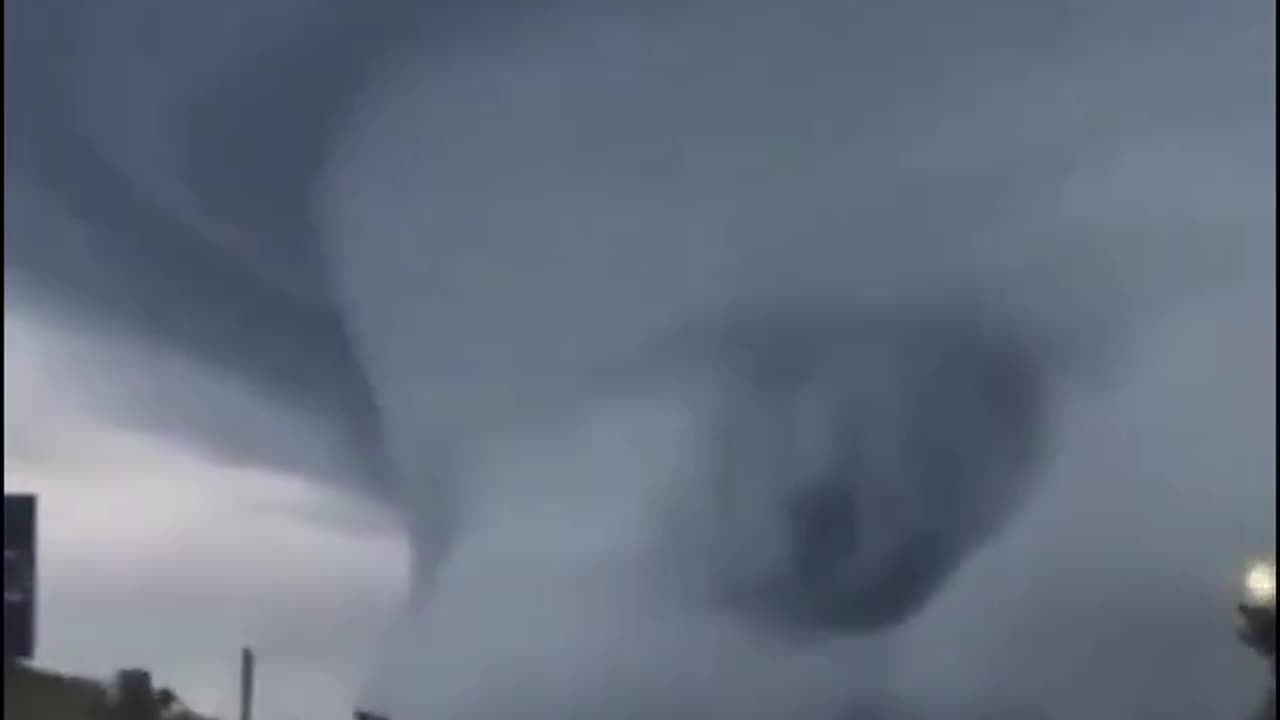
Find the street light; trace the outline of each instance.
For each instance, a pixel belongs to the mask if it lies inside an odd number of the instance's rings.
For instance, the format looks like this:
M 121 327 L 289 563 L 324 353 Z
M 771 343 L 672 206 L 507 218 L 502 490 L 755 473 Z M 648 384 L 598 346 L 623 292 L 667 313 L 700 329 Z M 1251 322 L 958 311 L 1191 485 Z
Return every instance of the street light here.
M 1242 599 L 1238 607 L 1241 623 L 1240 634 L 1245 643 L 1271 660 L 1275 660 L 1276 650 L 1275 626 L 1276 614 L 1276 569 L 1274 557 L 1255 561 L 1246 568 L 1242 584 Z

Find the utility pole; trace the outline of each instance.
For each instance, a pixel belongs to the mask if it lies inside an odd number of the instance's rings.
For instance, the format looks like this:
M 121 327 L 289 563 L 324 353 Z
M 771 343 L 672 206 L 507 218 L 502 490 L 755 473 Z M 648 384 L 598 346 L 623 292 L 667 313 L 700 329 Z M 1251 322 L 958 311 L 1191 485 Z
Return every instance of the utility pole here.
M 252 720 L 254 685 L 255 659 L 253 652 L 249 647 L 244 647 L 241 652 L 240 675 L 240 720 Z

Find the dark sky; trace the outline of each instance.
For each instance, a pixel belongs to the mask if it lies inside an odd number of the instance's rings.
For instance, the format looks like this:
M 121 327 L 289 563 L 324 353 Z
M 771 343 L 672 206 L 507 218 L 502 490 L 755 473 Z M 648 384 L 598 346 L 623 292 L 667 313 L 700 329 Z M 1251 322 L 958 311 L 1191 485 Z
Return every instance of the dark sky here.
M 366 86 L 408 54 L 429 65 L 503 45 L 512 35 L 582 15 L 571 2 L 389 2 L 373 10 L 359 4 L 279 0 L 223 10 L 181 11 L 140 0 L 135 13 L 78 2 L 15 2 L 6 6 L 6 170 L 52 191 L 68 212 L 102 231 L 89 243 L 111 243 L 110 251 L 77 243 L 63 233 L 13 232 L 6 243 L 6 271 L 15 279 L 139 337 L 187 350 L 333 422 L 361 456 L 377 443 L 376 415 L 329 285 L 310 203 L 316 179 Z M 1162 67 L 1133 69 L 1133 85 L 1118 74 L 1114 92 L 1139 93 L 1122 112 L 1095 104 L 1112 92 L 1081 91 L 1080 103 L 1059 96 L 1044 113 L 1078 113 L 1081 121 L 1057 147 L 1028 147 L 1013 122 L 1007 152 L 1020 169 L 1003 177 L 995 161 L 976 178 L 909 179 L 929 207 L 930 225 L 897 230 L 931 232 L 930 226 L 979 224 L 979 217 L 945 217 L 943 211 L 971 213 L 994 202 L 1016 206 L 1020 186 L 1061 175 L 1078 157 L 1063 144 L 1095 133 L 1100 142 L 1079 152 L 1102 152 L 1103 139 L 1151 121 L 1142 115 L 1166 112 L 1182 127 L 1232 135 L 1220 149 L 1261 170 L 1269 162 L 1273 108 L 1270 3 L 1249 0 L 1225 3 L 1128 1 L 1120 3 L 990 3 L 963 9 L 943 3 L 865 4 L 851 19 L 868 27 L 850 31 L 845 67 L 826 66 L 826 74 L 854 87 L 875 75 L 888 92 L 857 112 L 867 136 L 892 149 L 930 112 L 955 102 L 944 89 L 1015 82 L 1021 69 L 1070 63 L 1081 52 L 1105 56 L 1128 43 L 1152 45 L 1148 61 Z M 1093 82 L 1091 75 L 1043 90 L 1048 95 L 1073 92 L 1072 82 Z M 639 24 L 670 13 L 657 7 L 634 16 Z M 942 206 L 932 197 L 939 192 L 956 196 Z M 966 58 L 949 70 L 947 58 Z
M 1052 440 L 1071 449 L 1035 472 L 1056 481 L 1018 522 L 1023 538 L 984 556 L 921 622 L 988 661 L 986 675 L 926 664 L 918 676 L 946 675 L 960 697 L 1009 681 L 1036 706 L 1087 696 L 1073 711 L 1104 720 L 1134 717 L 1131 688 L 1176 683 L 1185 697 L 1237 697 L 1240 664 L 1225 672 L 1183 659 L 1170 674 L 1142 673 L 1151 658 L 1183 652 L 1212 635 L 1177 629 L 1217 600 L 1201 567 L 1176 577 L 1180 563 L 1221 566 L 1270 536 L 1269 520 L 1234 515 L 1273 502 L 1273 434 L 1274 359 L 1274 3 L 1257 0 L 807 2 L 722 1 L 648 4 L 264 1 L 182 7 L 158 0 L 108 3 L 15 1 L 5 4 L 6 310 L 90 338 L 98 349 L 76 360 L 117 389 L 101 394 L 105 417 L 167 437 L 220 462 L 280 468 L 398 501 L 418 537 L 452 517 L 437 438 L 491 429 L 578 387 L 562 376 L 608 372 L 711 317 L 817 307 L 840 314 L 865 309 L 867 298 L 929 304 L 973 295 L 1061 345 L 1084 344 L 1114 384 L 1063 403 L 1084 417 Z M 1029 649 L 1007 630 L 977 641 L 959 628 L 995 600 L 1061 651 L 1020 676 Z M 271 421 L 188 381 L 187 371 L 261 393 Z M 1047 554 L 1115 616 L 1097 615 L 1031 563 Z M 1097 671 L 1075 684 L 1063 678 L 1081 664 L 1100 664 L 1080 636 L 1115 650 L 1122 682 Z M 181 358 L 183 372 L 137 373 L 139 357 Z M 1102 642 L 1108 622 L 1128 627 L 1132 645 Z M 460 590 L 459 627 L 483 626 Z M 1135 599 L 1155 592 L 1170 605 L 1145 614 Z M 744 682 L 768 662 L 714 680 Z M 1037 612 L 1074 630 L 1042 630 Z M 1211 657 L 1235 657 L 1227 639 Z

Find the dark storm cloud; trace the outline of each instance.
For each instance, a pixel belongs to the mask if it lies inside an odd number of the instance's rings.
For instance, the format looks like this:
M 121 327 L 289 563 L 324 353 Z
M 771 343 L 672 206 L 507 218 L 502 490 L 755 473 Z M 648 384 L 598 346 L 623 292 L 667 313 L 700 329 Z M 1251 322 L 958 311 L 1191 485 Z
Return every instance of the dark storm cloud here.
M 724 185 L 755 202 L 738 230 L 762 241 L 742 263 L 741 296 L 803 294 L 786 283 L 811 283 L 845 302 L 841 271 L 861 263 L 870 282 L 890 278 L 935 297 L 954 284 L 1038 313 L 1086 314 L 1119 336 L 1151 319 L 1132 308 L 1186 295 L 1186 279 L 1265 256 L 1255 238 L 1273 218 L 1274 4 L 1254 1 L 821 3 L 831 17 L 794 14 L 789 5 L 743 2 L 741 27 L 734 12 L 699 14 L 702 4 L 629 7 L 638 28 L 668 20 L 691 33 L 672 44 L 683 69 L 615 86 L 606 81 L 611 53 L 592 49 L 614 29 L 598 5 L 578 15 L 559 3 L 459 3 L 274 5 L 272 41 L 229 49 L 171 115 L 175 144 L 160 161 L 135 160 L 122 125 L 143 88 L 176 84 L 164 62 L 98 56 L 102 68 L 77 67 L 83 3 L 6 3 L 6 182 L 39 184 L 92 231 L 78 236 L 33 224 L 7 231 L 6 272 L 18 301 L 47 303 L 75 323 L 94 323 L 249 383 L 291 411 L 329 422 L 371 476 L 379 476 L 388 416 L 402 444 L 425 445 L 413 414 L 385 411 L 419 390 L 419 365 L 368 346 L 357 330 L 394 339 L 392 272 L 363 278 L 360 308 L 330 290 L 347 268 L 316 240 L 334 204 L 363 217 L 356 230 L 373 231 L 415 221 L 418 202 L 439 214 L 412 231 L 474 232 L 475 217 L 512 237 L 525 237 L 526 225 L 558 227 L 554 216 L 522 215 L 519 202 L 531 181 L 581 191 L 634 173 L 641 196 L 656 177 L 685 192 L 626 229 L 668 251 L 652 281 L 597 288 L 604 308 L 643 306 L 657 288 L 677 296 L 680 264 L 699 267 L 668 240 L 664 220 L 722 202 Z M 459 209 L 433 206 L 422 168 L 377 160 L 321 195 L 314 185 L 385 69 L 477 59 L 501 69 L 476 81 L 514 82 L 513 105 L 488 109 L 464 88 L 418 119 L 444 135 L 432 186 L 445 174 Z M 514 357 L 530 378 L 582 348 L 541 325 L 485 316 L 453 317 L 459 348 L 476 338 L 515 337 L 531 352 Z M 198 408 L 176 413 L 151 403 L 126 408 L 135 420 L 166 425 L 245 460 L 287 465 L 297 461 L 289 447 L 228 442 L 222 417 L 197 423 Z M 923 392 L 919 417 L 974 430 L 964 411 L 1021 413 L 1017 400 L 930 411 L 939 396 Z M 842 133 L 857 147 L 847 163 L 828 161 L 829 178 L 805 174 L 832 148 L 810 140 Z M 805 276 L 814 258 L 778 252 L 778 236 L 825 248 L 832 276 Z M 467 622 L 459 647 L 479 642 L 487 621 L 465 589 L 451 598 Z M 568 595 L 546 628 L 573 628 L 592 607 Z M 372 153 L 418 160 L 396 132 L 375 133 Z M 600 219 L 611 211 L 575 200 L 574 225 L 617 229 Z M 432 483 L 428 463 L 399 462 L 405 486 Z M 778 140 L 747 152 L 729 142 L 743 128 Z M 595 114 L 603 121 L 558 136 L 556 122 Z M 163 40 L 170 20 L 144 11 L 135 18 Z M 705 153 L 718 168 L 704 178 L 681 158 Z M 726 107 L 699 105 L 702 94 L 728 87 Z M 546 642 L 548 629 L 516 626 L 508 634 Z M 836 684 L 851 666 L 809 668 Z M 831 53 L 825 66 L 804 45 L 772 40 L 774 33 Z M 1180 610 L 1143 616 L 1162 627 L 1184 617 Z M 745 57 L 754 32 L 772 56 Z M 587 70 L 564 85 L 546 68 Z M 1101 491 L 1084 506 L 1108 508 L 1115 497 Z M 997 417 L 1002 439 L 1026 430 Z M 797 113 L 825 91 L 833 104 Z M 715 157 L 717 133 L 725 136 L 728 158 Z M 947 508 L 927 500 L 914 509 L 938 514 Z M 811 678 L 759 679 L 803 687 Z M 372 241 L 345 227 L 351 247 Z M 1036 705 L 1065 698 L 1044 689 Z M 84 102 L 84 75 L 99 104 Z M 512 215 L 485 212 L 506 200 Z M 602 60 L 566 68 L 564 58 Z M 158 186 L 181 186 L 177 200 Z M 731 426 L 732 441 L 753 437 Z M 1119 683 L 1099 694 L 1124 695 Z
M 142 342 L 175 348 L 200 362 L 235 374 L 280 401 L 338 424 L 372 474 L 377 442 L 376 415 L 359 367 L 351 354 L 340 316 L 323 288 L 323 270 L 308 231 L 305 206 L 288 201 L 305 193 L 307 169 L 317 158 L 290 152 L 291 142 L 312 143 L 314 153 L 322 153 L 327 117 L 305 102 L 307 72 L 277 78 L 274 109 L 252 98 L 225 113 L 196 115 L 235 128 L 268 128 L 261 152 L 230 168 L 223 164 L 198 177 L 197 187 L 248 187 L 274 207 L 270 218 L 237 218 L 237 222 L 258 222 L 271 240 L 246 247 L 205 231 L 153 201 L 91 141 L 75 110 L 77 45 L 86 4 L 17 2 L 5 5 L 5 115 L 6 185 L 34 182 L 51 192 L 59 208 L 89 226 L 89 232 L 72 233 L 32 212 L 6 226 L 5 268 L 17 285 L 10 291 L 17 299 L 50 303 L 82 321 L 107 325 Z M 215 426 L 196 433 L 238 455 L 249 450 Z M 327 84 L 339 75 L 326 72 L 326 86 L 335 96 L 321 100 L 334 110 L 351 85 Z M 284 132 L 270 133 L 271 119 L 293 109 Z M 206 146 L 197 127 L 191 145 L 197 158 Z M 13 207 L 6 191 L 6 215 L 23 216 L 24 208 Z M 221 128 L 212 129 L 214 155 L 229 155 L 215 144 Z M 250 454 L 281 455 L 261 446 Z M 291 458 L 277 456 L 268 461 L 289 464 Z M 134 419 L 150 421 L 154 408 Z M 265 178 L 271 184 L 254 186 L 254 178 Z M 258 112 L 266 122 L 253 122 Z
M 17 300 L 29 295 L 83 320 L 110 326 L 142 342 L 166 346 L 239 377 L 295 409 L 334 423 L 366 475 L 378 475 L 378 421 L 362 370 L 353 356 L 343 320 L 330 294 L 309 206 L 311 180 L 326 158 L 335 130 L 375 71 L 399 50 L 436 45 L 443 51 L 471 31 L 472 20 L 495 16 L 514 23 L 541 3 L 496 2 L 479 11 L 466 1 L 384 3 L 375 12 L 360 3 L 300 3 L 288 36 L 264 47 L 244 47 L 181 112 L 181 181 L 189 185 L 207 218 L 228 223 L 233 233 L 202 225 L 157 201 L 95 141 L 76 100 L 84 80 L 76 76 L 90 3 L 73 0 L 55 3 L 17 1 L 5 5 L 5 137 L 7 184 L 35 183 L 68 213 L 93 229 L 83 235 L 60 232 L 34 219 L 6 234 L 5 264 Z M 193 434 L 232 454 L 262 455 L 263 448 L 250 449 L 207 426 Z M 268 452 L 268 463 L 292 465 L 287 452 Z M 163 13 L 152 13 L 156 32 L 165 33 Z M 127 87 L 114 102 L 132 103 Z M 307 472 L 325 474 L 325 469 L 308 465 Z M 136 15 L 145 28 L 149 13 Z
M 377 454 L 376 412 L 341 316 L 331 297 L 308 206 L 312 180 L 362 89 L 387 63 L 406 52 L 446 61 L 450 53 L 466 54 L 471 48 L 500 46 L 506 34 L 538 26 L 539 11 L 564 3 L 394 2 L 373 9 L 344 3 L 302 3 L 274 42 L 236 51 L 175 119 L 181 123 L 180 174 L 208 218 L 227 223 L 236 232 L 220 233 L 155 201 L 95 143 L 75 97 L 85 3 L 12 2 L 5 7 L 6 167 L 52 191 L 66 210 L 96 228 L 92 237 L 75 239 L 36 228 L 11 233 L 6 242 L 6 269 L 25 287 L 146 340 L 171 345 L 242 376 L 288 403 L 338 422 L 360 455 Z M 1266 16 L 1265 2 L 1205 3 L 1189 1 L 1170 3 L 1116 2 L 1114 9 L 1056 3 L 1022 3 L 999 7 L 997 24 L 984 22 L 974 8 L 935 3 L 866 6 L 865 19 L 914 34 L 906 45 L 890 29 L 851 55 L 848 82 L 887 63 L 900 67 L 894 82 L 909 84 L 916 73 L 914 58 L 946 55 L 949 48 L 986 46 L 975 66 L 1006 74 L 1015 63 L 1038 62 L 1073 51 L 1080 38 L 1100 35 L 1103 48 L 1148 23 L 1157 37 L 1203 33 L 1207 38 Z M 956 183 L 943 175 L 901 192 L 902 213 L 922 224 L 913 234 L 954 233 L 984 226 L 980 213 L 1016 206 L 1030 173 L 1059 174 L 1064 155 L 1021 158 L 1022 173 L 1002 176 L 1003 163 L 992 162 L 991 176 Z M 1239 123 L 1242 134 L 1263 132 L 1252 120 L 1274 103 L 1256 80 L 1269 73 L 1265 58 L 1256 51 L 1227 52 L 1233 67 L 1225 74 L 1217 57 L 1169 56 L 1166 78 L 1183 87 L 1151 88 L 1150 113 L 1183 94 L 1198 97 L 1202 119 Z M 904 119 L 930 110 L 890 101 L 882 106 Z M 885 132 L 878 107 L 867 106 L 868 131 Z M 1088 123 L 1145 122 L 1144 118 L 1110 118 L 1101 110 Z M 933 197 L 928 214 L 911 210 L 913 198 Z M 1257 47 L 1257 29 L 1239 35 L 1246 47 Z M 1271 141 L 1260 133 L 1249 144 L 1260 151 Z

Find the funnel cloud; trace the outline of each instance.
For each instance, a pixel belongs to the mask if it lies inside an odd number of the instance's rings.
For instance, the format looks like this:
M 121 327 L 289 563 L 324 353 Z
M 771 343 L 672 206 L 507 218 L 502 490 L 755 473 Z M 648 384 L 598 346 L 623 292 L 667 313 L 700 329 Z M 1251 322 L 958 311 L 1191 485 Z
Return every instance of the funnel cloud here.
M 1152 482 L 1114 475 L 1116 448 L 1080 430 L 1104 417 L 1201 417 L 1197 406 L 1150 411 L 1181 390 L 1142 394 L 1152 344 L 1200 313 L 1274 297 L 1274 3 L 1251 0 L 948 2 L 701 0 L 686 3 L 458 2 L 349 3 L 285 0 L 183 5 L 153 0 L 6 3 L 6 307 L 139 353 L 181 358 L 195 374 L 258 392 L 295 433 L 246 433 L 236 405 L 211 402 L 217 384 L 136 377 L 103 408 L 113 419 L 177 437 L 221 462 L 267 464 L 377 498 L 400 512 L 415 558 L 406 607 L 369 678 L 366 706 L 394 717 L 463 720 L 642 719 L 1134 718 L 1140 678 L 1098 671 L 1087 707 L 1062 669 L 1070 637 L 1138 635 L 1103 631 L 1070 603 L 1018 604 L 1044 590 L 1028 553 L 1073 573 L 1082 554 L 1054 538 L 1065 512 L 1096 520 L 1095 539 L 1138 516 Z M 1161 717 L 1198 718 L 1246 703 L 1247 673 L 1234 666 L 1170 684 Z M 1001 626 L 973 636 L 1003 596 L 1012 624 L 1037 613 L 1080 621 L 1028 655 Z M 1275 531 L 1261 520 L 1244 536 L 1218 531 L 1188 555 L 1223 563 Z M 1197 335 L 1192 347 L 1257 335 L 1274 358 L 1274 316 L 1232 313 L 1238 335 Z M 1167 450 L 1154 441 L 1129 449 L 1133 456 L 1228 457 L 1210 442 Z M 1274 488 L 1252 479 L 1218 489 L 1246 506 L 1274 500 Z M 1221 429 L 1275 414 L 1254 392 L 1250 407 L 1222 405 Z M 1226 379 L 1274 386 L 1273 363 Z M 101 372 L 129 378 L 129 363 L 91 358 Z M 1132 566 L 1091 564 L 1133 581 Z

